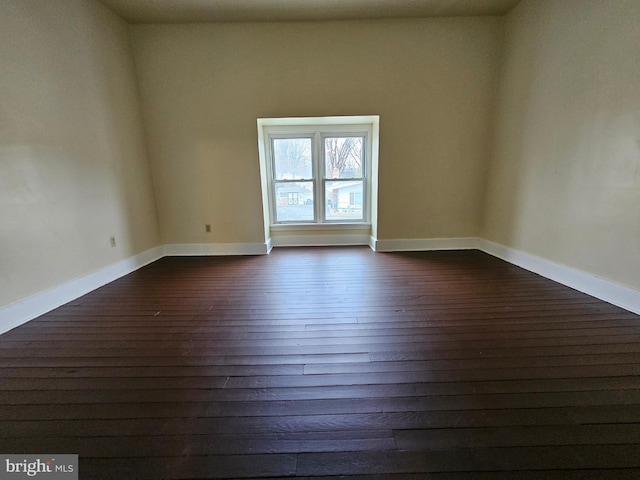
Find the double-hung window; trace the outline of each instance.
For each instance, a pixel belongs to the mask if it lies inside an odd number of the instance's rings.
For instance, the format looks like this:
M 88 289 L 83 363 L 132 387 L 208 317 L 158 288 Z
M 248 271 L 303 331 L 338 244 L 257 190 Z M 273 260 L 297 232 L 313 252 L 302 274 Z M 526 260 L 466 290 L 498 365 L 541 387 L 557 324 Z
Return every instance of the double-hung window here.
M 365 223 L 370 221 L 371 125 L 325 125 L 316 127 L 294 126 L 286 127 L 282 126 L 267 128 L 267 151 L 269 176 L 269 197 L 271 224 L 306 224 Z

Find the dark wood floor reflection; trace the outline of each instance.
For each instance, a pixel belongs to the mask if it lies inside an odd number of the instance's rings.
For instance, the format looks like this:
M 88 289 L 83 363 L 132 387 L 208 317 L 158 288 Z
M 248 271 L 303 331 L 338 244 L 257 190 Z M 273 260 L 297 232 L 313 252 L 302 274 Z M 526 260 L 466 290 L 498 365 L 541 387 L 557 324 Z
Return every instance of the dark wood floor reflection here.
M 441 479 L 640 479 L 640 317 L 476 251 L 377 254 L 366 248 L 275 249 L 269 256 L 243 257 L 165 258 L 0 336 L 0 453 L 79 453 L 81 479 L 296 478 Z

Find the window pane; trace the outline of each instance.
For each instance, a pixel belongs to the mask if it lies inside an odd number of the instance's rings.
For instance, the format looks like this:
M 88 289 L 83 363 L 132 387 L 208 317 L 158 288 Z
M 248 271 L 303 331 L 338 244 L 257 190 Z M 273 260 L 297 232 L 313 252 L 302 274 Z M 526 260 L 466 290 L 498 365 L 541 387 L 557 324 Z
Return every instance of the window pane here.
M 287 138 L 285 139 L 273 139 L 275 180 L 312 179 L 311 138 Z
M 363 181 L 325 181 L 325 197 L 326 203 L 325 220 L 363 220 Z
M 324 146 L 325 178 L 362 178 L 363 137 L 328 137 L 324 139 Z
M 314 221 L 314 209 L 313 182 L 280 182 L 275 184 L 276 204 L 276 222 L 291 221 Z

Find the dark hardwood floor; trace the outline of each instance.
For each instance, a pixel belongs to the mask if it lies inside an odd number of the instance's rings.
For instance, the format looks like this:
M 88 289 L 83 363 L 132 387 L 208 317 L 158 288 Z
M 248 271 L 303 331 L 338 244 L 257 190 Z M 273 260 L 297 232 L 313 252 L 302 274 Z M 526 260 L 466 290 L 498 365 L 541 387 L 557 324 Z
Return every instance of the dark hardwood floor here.
M 355 248 L 276 249 L 268 256 L 245 257 L 165 258 L 0 336 L 0 453 L 78 453 L 81 479 L 310 478 L 433 479 L 640 479 L 640 317 L 476 251 L 377 254 L 366 248 Z

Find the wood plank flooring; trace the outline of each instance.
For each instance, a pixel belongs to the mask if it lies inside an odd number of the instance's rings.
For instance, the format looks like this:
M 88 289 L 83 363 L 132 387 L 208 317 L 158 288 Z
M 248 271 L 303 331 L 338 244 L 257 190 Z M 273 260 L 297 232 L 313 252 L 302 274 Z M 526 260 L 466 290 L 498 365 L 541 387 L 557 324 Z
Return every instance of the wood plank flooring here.
M 372 253 L 367 247 L 276 249 L 268 256 L 238 257 L 165 258 L 0 336 L 0 453 L 78 453 L 81 479 L 336 478 L 358 479 L 640 479 L 640 317 L 476 251 L 405 253 Z

